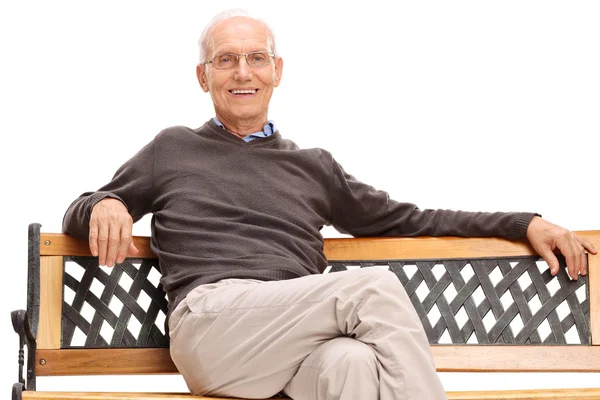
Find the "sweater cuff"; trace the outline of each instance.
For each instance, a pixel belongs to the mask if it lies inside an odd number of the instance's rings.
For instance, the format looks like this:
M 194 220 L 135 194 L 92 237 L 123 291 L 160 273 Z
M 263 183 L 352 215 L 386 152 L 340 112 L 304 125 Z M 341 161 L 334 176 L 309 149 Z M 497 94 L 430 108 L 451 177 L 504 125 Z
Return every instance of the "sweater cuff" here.
M 516 234 L 518 238 L 526 238 L 527 230 L 530 223 L 533 217 L 537 216 L 541 217 L 541 214 L 535 213 L 521 213 L 521 215 L 517 218 L 516 223 Z
M 89 196 L 87 200 L 87 207 L 88 217 L 90 216 L 93 208 L 97 203 L 106 198 L 112 198 L 121 201 L 125 206 L 127 209 L 127 204 L 118 196 L 112 193 L 108 192 L 96 192 Z

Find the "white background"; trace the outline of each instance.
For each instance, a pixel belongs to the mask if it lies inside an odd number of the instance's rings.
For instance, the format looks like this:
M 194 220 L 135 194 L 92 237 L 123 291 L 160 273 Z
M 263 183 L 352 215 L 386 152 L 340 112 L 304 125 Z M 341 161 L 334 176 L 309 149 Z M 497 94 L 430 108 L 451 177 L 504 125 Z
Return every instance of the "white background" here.
M 270 114 L 283 135 L 304 147 L 324 147 L 333 153 L 347 171 L 400 200 L 414 202 L 422 208 L 445 208 L 478 211 L 535 211 L 554 222 L 574 230 L 600 229 L 597 198 L 600 120 L 600 2 L 590 1 L 485 1 L 369 2 L 185 1 L 172 2 L 138 1 L 52 1 L 3 2 L 0 8 L 0 158 L 2 177 L 0 248 L 2 256 L 3 280 L 0 319 L 2 325 L 0 389 L 6 393 L 17 376 L 17 340 L 9 321 L 9 311 L 25 307 L 26 285 L 27 223 L 42 222 L 44 232 L 59 232 L 64 209 L 82 192 L 96 189 L 109 180 L 116 169 L 163 128 L 173 125 L 199 126 L 214 114 L 209 96 L 200 90 L 195 79 L 196 41 L 205 24 L 220 10 L 241 5 L 270 22 L 276 33 L 278 50 L 284 59 L 283 79 L 272 100 Z M 447 390 L 600 386 L 600 374 L 479 374 L 441 374 Z M 109 379 L 117 390 L 186 390 L 181 377 Z M 106 378 L 88 378 L 39 380 L 39 390 L 107 390 Z M 134 234 L 149 235 L 149 218 L 134 226 Z M 338 236 L 327 229 L 326 236 Z

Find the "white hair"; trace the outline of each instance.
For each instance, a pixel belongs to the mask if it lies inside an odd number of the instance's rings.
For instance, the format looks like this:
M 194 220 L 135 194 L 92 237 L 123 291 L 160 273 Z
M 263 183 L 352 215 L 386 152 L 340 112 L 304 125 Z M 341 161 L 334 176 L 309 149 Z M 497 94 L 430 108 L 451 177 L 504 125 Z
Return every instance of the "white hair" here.
M 204 62 L 208 56 L 209 46 L 209 37 L 208 35 L 213 27 L 218 23 L 224 20 L 235 17 L 248 17 L 264 25 L 270 34 L 269 41 L 270 49 L 273 53 L 277 54 L 275 50 L 275 36 L 273 31 L 269 25 L 263 20 L 252 15 L 248 11 L 241 9 L 229 9 L 218 14 L 210 21 L 204 29 L 198 41 L 199 47 L 199 54 L 200 62 Z

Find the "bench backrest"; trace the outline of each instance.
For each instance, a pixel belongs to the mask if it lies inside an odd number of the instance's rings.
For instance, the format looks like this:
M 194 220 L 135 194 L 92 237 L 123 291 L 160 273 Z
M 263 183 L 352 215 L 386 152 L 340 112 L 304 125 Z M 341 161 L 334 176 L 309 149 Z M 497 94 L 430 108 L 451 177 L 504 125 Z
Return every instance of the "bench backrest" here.
M 403 284 L 419 315 L 431 343 L 438 371 L 600 371 L 600 256 L 588 255 L 588 276 L 572 282 L 563 267 L 556 277 L 551 276 L 547 266 L 527 243 L 493 238 L 418 237 L 407 238 L 326 239 L 324 251 L 329 261 L 328 273 L 354 268 L 383 268 L 392 270 Z M 42 234 L 38 223 L 30 226 L 30 248 L 27 319 L 32 334 L 37 338 L 34 365 L 27 368 L 35 386 L 35 376 L 103 374 L 160 374 L 177 372 L 170 358 L 164 328 L 167 303 L 160 283 L 158 261 L 150 249 L 148 237 L 134 237 L 140 255 L 112 268 L 99 267 L 97 259 L 91 256 L 87 243 L 63 234 Z M 584 231 L 579 233 L 600 249 L 600 231 Z

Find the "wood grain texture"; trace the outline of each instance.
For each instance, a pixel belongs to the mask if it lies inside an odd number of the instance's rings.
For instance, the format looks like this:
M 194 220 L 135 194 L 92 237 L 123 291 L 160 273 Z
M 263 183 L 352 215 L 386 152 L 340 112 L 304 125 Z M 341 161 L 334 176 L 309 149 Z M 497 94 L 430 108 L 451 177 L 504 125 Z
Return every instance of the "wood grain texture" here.
M 250 400 L 248 399 L 232 399 L 198 396 L 194 396 L 184 393 L 137 393 L 133 392 L 129 393 L 116 393 L 94 392 L 29 392 L 23 392 L 23 399 L 68 400 L 112 400 L 110 399 L 127 400 L 165 399 L 172 400 Z
M 374 260 L 397 259 L 424 259 L 465 258 L 532 255 L 536 253 L 526 242 L 514 242 L 497 238 L 469 238 L 447 237 L 420 237 L 418 238 L 356 238 L 328 239 L 325 243 L 325 253 L 329 260 Z
M 52 350 L 37 350 L 36 355 L 36 375 L 41 376 L 68 375 L 120 375 L 143 374 L 174 374 L 178 372 L 170 357 L 169 349 L 163 348 L 131 348 L 129 349 L 74 349 Z
M 600 399 L 600 388 L 581 388 L 579 389 L 560 389 L 538 390 L 525 390 L 503 391 L 484 391 L 462 392 L 447 392 L 448 400 L 559 400 L 596 400 Z
M 37 346 L 38 349 L 60 349 L 61 333 L 62 295 L 63 260 L 63 256 L 43 256 L 40 260 L 40 314 L 38 331 Z
M 80 256 L 91 256 L 88 242 L 80 240 L 65 234 L 49 233 L 42 233 L 40 237 L 40 255 L 47 255 Z M 136 258 L 157 258 L 150 248 L 150 238 L 135 236 L 133 239 L 135 245 L 140 252 L 138 255 L 135 255 Z
M 488 391 L 475 391 L 459 392 L 457 391 L 447 392 L 448 400 L 559 400 L 596 400 L 600 399 L 600 389 L 588 388 L 583 388 L 579 389 L 564 389 L 530 390 Z M 147 400 L 157 399 L 180 400 L 234 400 L 232 399 L 219 398 L 200 396 L 193 396 L 189 394 L 181 393 L 115 393 L 93 392 L 31 392 L 27 391 L 23 393 L 23 399 L 70 400 Z
M 432 349 L 438 372 L 561 372 L 600 372 L 600 346 L 579 346 L 569 345 L 565 346 L 493 345 L 464 345 L 460 346 L 442 345 L 434 345 Z M 38 350 L 36 357 L 38 365 L 36 373 L 40 376 L 63 375 L 104 375 L 151 374 L 169 374 L 178 373 L 170 357 L 168 349 L 68 349 L 66 350 Z
M 349 238 L 325 239 L 324 252 L 329 260 L 362 260 L 399 259 L 409 259 L 498 257 L 532 255 L 536 254 L 529 244 L 523 241 L 513 241 L 497 238 L 422 237 L 416 238 Z M 63 234 L 43 233 L 41 237 L 41 255 L 51 255 L 91 256 L 88 243 Z M 150 238 L 136 236 L 133 241 L 141 253 L 135 257 L 146 258 L 153 258 L 157 256 L 150 250 Z M 600 231 L 578 231 L 577 233 L 589 239 L 598 241 Z
M 437 370 L 441 372 L 600 372 L 600 347 L 585 345 L 463 345 L 459 346 L 445 345 L 433 345 L 432 350 Z
M 192 396 L 191 394 L 181 393 L 116 393 L 94 392 L 33 392 L 25 391 L 23 394 L 23 399 L 56 400 L 118 400 L 147 400 L 157 399 L 180 400 L 251 400 L 249 399 L 231 399 L 200 396 Z
M 600 346 L 600 254 L 594 255 L 588 253 L 588 274 L 589 294 L 590 316 L 590 332 L 592 341 L 592 345 Z M 600 252 L 600 235 L 590 236 L 585 237 L 595 246 L 596 250 Z

